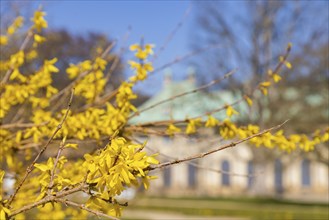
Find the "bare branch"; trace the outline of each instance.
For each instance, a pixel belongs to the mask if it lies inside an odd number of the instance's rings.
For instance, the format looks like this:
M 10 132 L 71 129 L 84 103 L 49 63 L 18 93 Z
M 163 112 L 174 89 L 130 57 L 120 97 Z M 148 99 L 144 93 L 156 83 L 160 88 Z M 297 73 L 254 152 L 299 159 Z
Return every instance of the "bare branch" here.
M 160 47 L 158 52 L 154 56 L 151 62 L 154 62 L 158 57 L 165 49 L 169 43 L 173 38 L 178 31 L 182 26 L 185 21 L 189 15 L 192 7 L 191 4 L 190 4 L 186 10 L 183 17 L 178 23 L 176 26 L 170 33 L 167 37 L 163 45 Z
M 187 59 L 199 54 L 200 54 L 211 49 L 213 49 L 221 47 L 221 44 L 215 44 L 213 45 L 209 45 L 200 49 L 196 50 L 182 56 L 179 56 L 177 57 L 173 60 L 163 65 L 151 72 L 149 73 L 151 74 L 157 72 L 166 68 L 170 66 L 180 62 Z
M 115 69 L 116 69 L 119 63 L 120 58 L 123 54 L 125 50 L 125 43 L 130 35 L 131 31 L 131 28 L 129 27 L 127 32 L 124 36 L 122 42 L 123 42 L 123 46 L 121 47 L 119 52 L 111 66 L 107 74 L 105 80 L 106 78 L 106 83 L 108 82 Z
M 89 212 L 97 216 L 98 218 L 99 216 L 114 220 L 119 220 L 118 218 L 108 215 L 100 211 L 98 211 L 88 208 L 83 204 L 76 203 L 68 200 L 66 199 L 55 199 L 55 201 L 60 202 L 66 205 L 70 205 L 71 206 L 76 207 Z
M 25 212 L 40 205 L 43 205 L 47 203 L 55 201 L 55 199 L 58 199 L 74 193 L 77 192 L 81 191 L 85 188 L 84 181 L 83 182 L 79 184 L 74 188 L 57 193 L 56 196 L 50 195 L 40 200 L 28 205 L 26 205 L 16 210 L 11 211 L 10 215 L 9 216 L 8 215 L 9 219 L 20 213 Z
M 201 169 L 217 173 L 226 174 L 231 176 L 248 177 L 256 177 L 262 172 L 256 173 L 258 174 L 252 173 L 254 174 L 243 174 L 226 171 L 216 169 L 204 166 L 202 166 L 192 161 L 187 161 L 186 163 L 198 168 Z M 158 153 L 159 155 L 168 159 L 176 159 L 173 157 L 158 151 L 150 147 L 145 146 L 145 148 L 152 152 L 153 153 Z M 137 143 L 141 144 L 143 143 L 134 138 L 132 139 Z
M 31 123 L 15 123 L 0 125 L 0 128 L 6 129 L 17 128 L 24 128 L 37 127 L 46 125 L 46 124 L 50 122 L 49 121 L 43 122 L 39 124 Z
M 54 200 L 54 197 L 52 196 L 50 197 L 48 196 L 38 201 L 28 205 L 22 207 L 16 210 L 11 211 L 10 215 L 8 215 L 8 217 L 9 219 L 20 213 L 25 212 L 40 205 L 43 205 L 50 202 Z

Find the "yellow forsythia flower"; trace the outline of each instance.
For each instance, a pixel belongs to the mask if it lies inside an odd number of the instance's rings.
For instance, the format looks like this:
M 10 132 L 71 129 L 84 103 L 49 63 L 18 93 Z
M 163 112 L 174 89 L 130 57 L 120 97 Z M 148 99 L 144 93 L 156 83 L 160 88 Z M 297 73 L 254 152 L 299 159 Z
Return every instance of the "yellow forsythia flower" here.
M 132 51 L 138 50 L 142 50 L 141 49 L 140 45 L 136 44 L 132 44 L 134 45 L 131 45 L 129 49 Z
M 292 67 L 292 64 L 289 62 L 283 59 L 285 58 L 281 56 L 280 55 L 279 60 L 280 62 L 284 62 L 285 66 L 289 69 L 293 68 Z
M 198 119 L 190 119 L 188 125 L 187 123 L 186 132 L 185 130 L 186 134 L 191 134 L 196 133 L 196 129 L 198 125 L 199 127 L 201 124 L 201 118 L 196 118 Z
M 271 82 L 267 81 L 260 83 L 260 86 L 265 87 L 269 87 L 271 84 Z
M 8 42 L 8 37 L 4 35 L 1 35 L 0 38 L 0 45 L 6 45 Z
M 34 41 L 37 43 L 41 43 L 45 42 L 46 38 L 40 35 L 36 34 L 34 36 Z
M 272 70 L 268 70 L 268 75 L 272 78 L 275 83 L 279 82 L 281 80 L 281 76 L 276 73 L 272 73 L 274 72 Z
M 46 14 L 45 12 L 41 11 L 36 11 L 34 14 L 33 18 L 31 19 L 34 24 L 33 28 L 36 28 L 39 33 L 43 28 L 47 28 L 48 27 L 48 23 L 47 22 L 44 18 L 44 17 Z
M 150 44 L 146 44 L 144 48 L 143 49 L 140 45 L 136 44 L 134 44 L 130 46 L 130 50 L 133 51 L 138 51 L 135 53 L 135 57 L 139 59 L 144 60 L 151 54 L 153 54 L 153 49 L 154 45 Z
M 73 64 L 69 64 L 69 66 L 66 70 L 66 72 L 71 80 L 72 79 L 76 77 L 77 77 L 80 71 L 79 67 Z
M 240 113 L 236 111 L 232 106 L 228 105 L 226 108 L 226 114 L 229 118 L 233 116 L 231 115 L 238 114 Z
M 252 106 L 253 104 L 253 102 L 251 98 L 247 96 L 245 96 L 245 99 L 249 106 Z
M 170 136 L 175 134 L 176 133 L 182 132 L 181 131 L 181 129 L 177 127 L 173 124 L 170 124 L 167 129 L 166 132 L 166 134 L 170 135 Z
M 208 119 L 205 124 L 206 127 L 214 127 L 218 125 L 219 125 L 219 121 L 211 115 L 210 116 L 209 114 Z
M 99 57 L 98 56 L 95 60 L 94 67 L 95 70 L 99 69 L 104 70 L 106 68 L 107 62 L 107 61 Z
M 49 72 L 59 72 L 59 69 L 55 66 L 53 65 L 57 62 L 57 58 L 54 58 L 50 60 L 45 60 L 44 63 L 44 67 L 43 65 L 44 71 L 51 73 Z
M 9 26 L 7 30 L 7 34 L 10 35 L 14 34 L 18 28 L 19 28 L 23 25 L 24 19 L 24 18 L 20 16 L 18 17 L 14 20 L 13 24 Z
M 36 58 L 37 56 L 37 51 L 36 50 L 32 50 L 26 54 L 26 59 L 28 60 L 32 60 Z
M 15 54 L 11 55 L 10 60 L 10 64 L 13 69 L 16 68 L 20 67 L 24 62 L 24 52 L 21 50 Z

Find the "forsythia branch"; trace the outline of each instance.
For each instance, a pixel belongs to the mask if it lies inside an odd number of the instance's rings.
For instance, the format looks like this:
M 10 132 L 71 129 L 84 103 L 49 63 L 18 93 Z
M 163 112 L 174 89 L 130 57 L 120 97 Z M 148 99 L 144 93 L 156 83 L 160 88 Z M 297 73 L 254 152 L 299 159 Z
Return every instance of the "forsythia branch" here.
M 223 150 L 228 148 L 237 146 L 237 145 L 247 141 L 251 139 L 262 135 L 273 130 L 275 130 L 280 128 L 289 120 L 287 120 L 282 123 L 278 125 L 264 130 L 260 132 L 235 142 L 231 142 L 231 143 L 225 145 L 210 151 L 199 154 L 193 155 L 185 158 L 167 162 L 150 167 L 146 168 L 146 170 L 153 170 L 162 168 L 176 164 L 184 162 L 189 161 L 196 159 L 202 158 L 209 155 Z
M 23 178 L 18 185 L 14 192 L 10 197 L 6 206 L 10 206 L 16 195 L 31 172 L 33 171 L 35 163 L 37 162 L 40 157 L 44 152 L 52 141 L 57 133 L 59 132 L 69 113 L 71 106 L 74 94 L 74 88 L 71 93 L 67 108 L 65 113 L 61 121 L 56 128 L 52 135 L 48 140 L 46 144 L 40 151 L 33 161 L 31 165 L 27 167 L 26 172 Z

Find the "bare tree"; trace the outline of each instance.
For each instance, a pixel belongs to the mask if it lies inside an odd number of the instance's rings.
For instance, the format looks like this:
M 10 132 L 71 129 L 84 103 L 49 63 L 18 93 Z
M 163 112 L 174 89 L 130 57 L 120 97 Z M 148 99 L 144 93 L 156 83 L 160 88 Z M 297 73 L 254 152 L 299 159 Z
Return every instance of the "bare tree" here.
M 285 118 L 290 118 L 295 131 L 310 133 L 314 129 L 324 127 L 328 122 L 328 84 L 329 80 L 328 69 L 328 2 L 324 1 L 309 2 L 305 1 L 241 1 L 237 2 L 227 1 L 217 1 L 213 2 L 195 2 L 197 10 L 196 21 L 197 28 L 194 27 L 192 47 L 199 48 L 206 44 L 220 44 L 221 48 L 209 52 L 193 61 L 204 81 L 209 81 L 217 77 L 216 73 L 229 69 L 238 67 L 239 71 L 226 86 L 232 88 L 242 88 L 247 91 L 266 77 L 268 71 L 279 58 L 280 50 L 289 42 L 293 43 L 292 62 L 293 68 L 286 72 L 285 80 L 281 81 L 278 88 L 271 90 L 267 100 L 259 99 L 253 105 L 254 120 L 263 125 Z M 261 169 L 269 157 L 273 158 L 278 156 L 266 150 L 261 151 L 253 149 L 255 169 Z M 323 149 L 327 153 L 328 147 L 323 146 L 313 155 L 316 160 L 329 164 L 328 159 L 323 157 Z M 261 179 L 256 185 L 258 191 L 262 190 Z M 246 87 L 245 81 L 249 82 Z

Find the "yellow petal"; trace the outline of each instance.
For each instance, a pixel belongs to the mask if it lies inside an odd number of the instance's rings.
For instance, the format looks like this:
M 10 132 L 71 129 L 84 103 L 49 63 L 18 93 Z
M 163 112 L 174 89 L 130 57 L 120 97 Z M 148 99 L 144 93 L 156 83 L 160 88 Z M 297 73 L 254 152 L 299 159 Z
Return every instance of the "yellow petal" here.
M 131 45 L 129 49 L 132 51 L 134 51 L 140 49 L 141 49 L 140 45 L 136 44 L 132 44 L 134 45 Z
M 271 84 L 271 82 L 267 81 L 260 83 L 260 86 L 265 87 L 269 87 Z
M 252 98 L 251 100 L 248 96 L 245 96 L 245 99 L 249 106 L 252 106 L 253 104 Z

